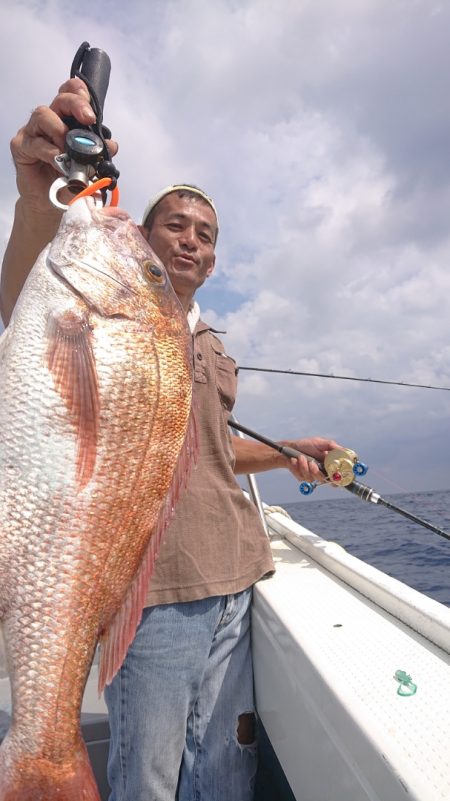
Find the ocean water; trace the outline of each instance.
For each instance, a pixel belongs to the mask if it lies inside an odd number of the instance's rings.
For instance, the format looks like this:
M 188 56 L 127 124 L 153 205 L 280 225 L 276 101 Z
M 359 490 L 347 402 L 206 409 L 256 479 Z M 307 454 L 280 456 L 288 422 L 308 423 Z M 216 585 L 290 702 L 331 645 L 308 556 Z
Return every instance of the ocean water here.
M 295 504 L 282 504 L 293 519 L 325 539 L 335 541 L 344 547 L 348 552 L 421 592 L 450 607 L 450 541 L 405 518 L 392 510 L 362 501 L 356 497 L 339 491 L 340 498 L 321 501 L 304 498 Z M 450 533 L 450 491 L 445 490 L 382 496 L 387 500 Z

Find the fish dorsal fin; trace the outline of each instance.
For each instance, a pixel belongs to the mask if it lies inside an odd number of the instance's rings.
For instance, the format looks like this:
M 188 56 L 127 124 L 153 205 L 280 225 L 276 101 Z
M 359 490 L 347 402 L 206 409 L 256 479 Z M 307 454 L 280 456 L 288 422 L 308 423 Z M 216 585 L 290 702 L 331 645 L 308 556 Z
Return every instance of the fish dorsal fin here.
M 65 403 L 71 417 L 74 426 L 77 445 L 76 474 L 80 491 L 87 484 L 93 474 L 96 458 L 99 421 L 99 396 L 96 366 L 91 340 L 92 336 L 90 327 L 85 315 L 74 310 L 67 311 L 60 315 L 54 314 L 49 316 L 46 333 L 48 344 L 47 353 L 48 367 L 53 377 L 56 389 Z
M 195 410 L 191 409 L 186 436 L 179 455 L 168 493 L 160 511 L 142 562 L 121 606 L 101 638 L 101 648 L 99 670 L 99 694 L 110 683 L 121 666 L 142 617 L 142 612 L 148 592 L 150 580 L 159 551 L 162 536 L 173 514 L 175 506 L 183 490 L 186 486 L 198 453 L 198 437 Z

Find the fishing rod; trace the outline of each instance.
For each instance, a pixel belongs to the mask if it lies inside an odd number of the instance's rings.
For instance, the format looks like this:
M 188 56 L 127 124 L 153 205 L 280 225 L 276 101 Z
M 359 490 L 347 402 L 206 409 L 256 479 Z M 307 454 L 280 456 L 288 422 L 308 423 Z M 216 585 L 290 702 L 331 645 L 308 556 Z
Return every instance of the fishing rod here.
M 390 509 L 450 541 L 450 534 L 404 509 L 383 498 L 373 489 L 354 479 L 355 475 L 362 476 L 367 472 L 367 466 L 359 461 L 354 451 L 342 448 L 332 450 L 326 456 L 323 464 L 298 450 L 286 445 L 282 445 L 232 420 L 228 420 L 229 426 L 274 449 L 288 458 L 296 458 L 301 454 L 310 462 L 314 462 L 327 482 L 335 486 L 340 486 L 352 493 L 361 500 L 383 506 Z M 318 482 L 302 482 L 299 488 L 301 493 L 305 495 L 311 494 Z
M 414 388 L 420 388 L 444 391 L 450 391 L 450 387 L 430 385 L 426 385 L 418 383 L 413 383 L 402 381 L 387 380 L 340 375 L 336 375 L 331 373 L 320 373 L 305 371 L 292 370 L 244 366 L 240 365 L 238 370 L 243 370 L 272 373 L 323 378 L 339 380 L 390 385 Z

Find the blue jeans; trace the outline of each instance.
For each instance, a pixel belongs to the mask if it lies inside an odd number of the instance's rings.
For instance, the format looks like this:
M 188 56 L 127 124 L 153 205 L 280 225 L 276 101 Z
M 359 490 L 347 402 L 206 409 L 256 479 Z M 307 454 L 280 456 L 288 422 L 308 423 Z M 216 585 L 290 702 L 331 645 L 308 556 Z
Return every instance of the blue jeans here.
M 105 692 L 110 717 L 111 735 L 108 776 L 112 792 L 109 801 L 252 801 L 257 762 L 254 721 L 253 679 L 250 641 L 250 616 L 251 588 L 235 595 L 214 597 L 192 602 L 164 605 L 144 609 L 142 620 L 121 669 Z

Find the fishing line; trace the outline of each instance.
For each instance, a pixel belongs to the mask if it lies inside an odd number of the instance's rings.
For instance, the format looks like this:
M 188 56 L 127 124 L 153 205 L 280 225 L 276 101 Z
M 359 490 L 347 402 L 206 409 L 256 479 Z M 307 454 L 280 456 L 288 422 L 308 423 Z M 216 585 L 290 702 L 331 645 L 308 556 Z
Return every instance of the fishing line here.
M 240 366 L 239 369 L 242 370 L 280 374 L 304 376 L 361 382 L 366 383 L 372 383 L 406 387 L 450 391 L 450 387 L 419 384 L 408 382 L 377 379 L 356 377 L 320 373 L 316 373 L 304 371 L 286 370 L 272 368 L 268 368 L 245 366 Z M 388 484 L 405 493 L 409 493 L 409 490 L 395 482 L 390 478 L 383 476 L 381 472 L 374 469 L 374 473 L 384 479 Z M 424 503 L 431 508 L 430 501 Z
M 450 391 L 450 387 L 428 385 L 399 381 L 355 377 L 330 374 L 307 372 L 308 371 L 285 370 L 279 369 L 244 366 L 239 366 L 239 370 L 243 370 L 282 374 L 306 376 L 342 380 L 390 385 L 407 387 L 428 389 L 446 391 Z
M 416 493 L 395 481 L 389 476 L 382 471 L 375 468 L 371 467 L 371 472 L 377 480 L 380 479 L 384 481 L 388 485 L 393 487 L 395 491 L 410 495 L 414 495 Z M 435 502 L 422 494 L 421 501 L 422 511 L 425 511 L 433 513 L 435 510 Z M 430 490 L 429 492 L 434 492 L 434 490 Z
M 377 479 L 381 479 L 383 481 L 387 484 L 393 487 L 396 491 L 407 494 L 412 492 L 407 488 L 395 481 L 389 476 L 384 473 L 384 471 L 371 467 L 371 472 Z

